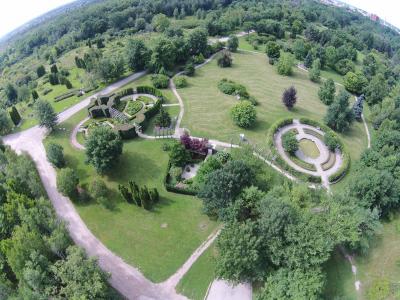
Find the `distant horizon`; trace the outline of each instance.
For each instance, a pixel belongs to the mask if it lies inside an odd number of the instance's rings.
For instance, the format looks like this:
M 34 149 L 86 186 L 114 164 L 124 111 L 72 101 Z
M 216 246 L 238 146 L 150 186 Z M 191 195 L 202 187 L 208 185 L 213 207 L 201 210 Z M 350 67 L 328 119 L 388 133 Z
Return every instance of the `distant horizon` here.
M 7 2 L 7 4 L 0 4 L 0 8 L 7 8 L 5 9 L 0 9 L 0 39 L 15 30 L 38 17 L 66 4 L 73 2 L 77 0 L 38 0 L 34 1 L 24 0 L 13 0 L 11 3 Z M 381 0 L 378 4 L 376 1 L 354 0 L 340 0 L 343 2 L 364 10 L 369 13 L 378 15 L 382 19 L 400 29 L 400 18 L 396 12 L 400 11 L 400 4 L 390 0 Z
M 57 8 L 69 3 L 76 1 L 77 0 L 37 0 L 33 1 L 27 0 L 15 0 L 11 1 L 7 1 L 6 3 L 1 2 L 0 7 L 0 39 L 29 22 Z
M 339 0 L 353 6 L 364 10 L 371 14 L 375 14 L 380 18 L 393 25 L 400 29 L 400 16 L 397 14 L 400 10 L 400 2 L 395 1 L 391 0 L 382 0 L 378 2 L 370 0 L 364 1 L 366 0 Z

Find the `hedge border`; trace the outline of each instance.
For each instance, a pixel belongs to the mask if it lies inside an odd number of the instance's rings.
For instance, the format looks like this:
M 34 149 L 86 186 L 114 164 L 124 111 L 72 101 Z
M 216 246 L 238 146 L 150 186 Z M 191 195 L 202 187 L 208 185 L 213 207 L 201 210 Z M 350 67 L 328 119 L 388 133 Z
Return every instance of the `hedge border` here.
M 332 183 L 336 183 L 340 181 L 346 174 L 348 171 L 350 167 L 351 163 L 350 155 L 348 150 L 337 133 L 327 126 L 316 121 L 308 118 L 302 117 L 304 118 L 299 118 L 300 123 L 312 126 L 321 128 L 323 132 L 327 133 L 329 132 L 336 137 L 339 144 L 339 149 L 341 150 L 342 156 L 342 164 L 338 170 L 333 174 L 329 176 L 329 182 Z
M 113 93 L 106 95 L 102 95 L 96 98 L 92 99 L 87 109 L 89 114 L 93 118 L 102 118 L 100 117 L 110 118 L 110 108 L 114 107 L 120 103 L 120 99 L 127 96 L 137 94 L 149 94 L 157 97 L 157 100 L 153 106 L 143 113 L 145 117 L 143 121 L 137 124 L 144 128 L 148 125 L 150 118 L 157 114 L 162 106 L 162 103 L 167 100 L 160 90 L 150 86 L 139 86 L 135 88 L 128 88 L 121 91 L 117 93 Z M 122 124 L 116 126 L 115 131 L 117 131 L 121 138 L 126 139 L 133 138 L 137 136 L 136 130 L 136 126 L 133 124 Z
M 183 189 L 178 188 L 175 186 L 169 183 L 168 183 L 170 175 L 169 172 L 171 168 L 172 165 L 170 160 L 169 159 L 163 182 L 165 187 L 168 192 L 170 192 L 187 195 L 196 196 L 198 192 L 194 189 L 193 188 Z
M 287 125 L 293 124 L 293 118 L 286 118 L 277 121 L 271 126 L 268 132 L 267 137 L 267 144 L 275 158 L 274 162 L 278 164 L 281 168 L 288 172 L 295 177 L 302 181 L 307 181 L 313 183 L 321 183 L 321 177 L 303 173 L 296 170 L 291 167 L 281 156 L 276 149 L 274 142 L 274 136 L 278 129 Z

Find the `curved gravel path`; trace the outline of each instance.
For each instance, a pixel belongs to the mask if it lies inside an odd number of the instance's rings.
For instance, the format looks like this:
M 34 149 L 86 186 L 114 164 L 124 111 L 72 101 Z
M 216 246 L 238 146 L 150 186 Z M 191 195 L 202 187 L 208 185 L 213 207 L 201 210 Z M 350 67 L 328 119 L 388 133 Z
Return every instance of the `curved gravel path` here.
M 80 122 L 78 124 L 73 130 L 70 137 L 70 142 L 73 147 L 79 150 L 84 150 L 85 148 L 82 144 L 81 145 L 77 139 L 77 135 L 79 131 L 79 130 L 83 124 L 89 120 L 90 120 L 90 117 L 87 117 Z

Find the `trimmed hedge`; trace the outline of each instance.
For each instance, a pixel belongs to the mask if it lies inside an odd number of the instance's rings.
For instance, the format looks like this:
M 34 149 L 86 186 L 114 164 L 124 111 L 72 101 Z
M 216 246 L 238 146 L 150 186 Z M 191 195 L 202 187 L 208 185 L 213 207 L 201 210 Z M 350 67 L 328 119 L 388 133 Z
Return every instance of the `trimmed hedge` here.
M 131 124 L 117 124 L 119 125 L 115 125 L 114 129 L 119 135 L 123 140 L 129 139 L 137 137 L 136 129 L 135 125 Z
M 321 183 L 321 179 L 319 176 L 315 176 L 307 174 L 305 174 L 294 169 L 289 165 L 287 163 L 281 156 L 276 149 L 274 142 L 274 136 L 278 129 L 285 126 L 293 123 L 293 118 L 288 118 L 279 120 L 272 125 L 269 130 L 267 137 L 267 144 L 271 151 L 271 152 L 275 158 L 274 162 L 276 163 L 283 169 L 302 181 L 306 181 L 314 183 Z
M 330 183 L 335 183 L 342 179 L 345 175 L 350 167 L 351 161 L 349 152 L 344 144 L 337 134 L 331 129 L 327 126 L 318 122 L 317 121 L 306 118 L 300 118 L 301 123 L 321 128 L 325 133 L 329 132 L 336 137 L 338 141 L 339 147 L 342 153 L 342 164 L 338 170 L 328 178 Z

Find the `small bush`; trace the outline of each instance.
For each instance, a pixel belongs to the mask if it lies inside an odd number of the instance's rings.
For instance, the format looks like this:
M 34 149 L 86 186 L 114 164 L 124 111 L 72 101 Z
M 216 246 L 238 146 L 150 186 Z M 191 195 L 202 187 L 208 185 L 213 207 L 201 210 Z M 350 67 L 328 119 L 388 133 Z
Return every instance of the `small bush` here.
M 163 89 L 168 87 L 169 81 L 169 77 L 165 75 L 161 74 L 155 74 L 151 76 L 151 81 L 154 87 L 156 88 Z
M 254 106 L 249 101 L 245 100 L 236 104 L 231 110 L 231 115 L 232 119 L 237 126 L 244 128 L 249 128 L 253 126 L 255 124 L 256 120 L 256 111 Z
M 66 168 L 60 170 L 57 175 L 57 187 L 61 194 L 65 196 L 71 197 L 75 197 L 77 194 L 77 187 L 79 183 L 79 179 L 74 170 L 70 168 Z
M 173 80 L 176 87 L 177 88 L 182 88 L 187 87 L 188 83 L 187 81 L 187 77 L 185 76 L 175 76 Z
M 11 120 L 16 127 L 21 121 L 21 117 L 16 107 L 14 106 L 13 105 L 9 111 L 9 113 Z
M 293 131 L 289 131 L 282 136 L 282 145 L 286 152 L 287 152 L 292 155 L 299 149 L 299 143 L 297 139 L 296 140 L 296 135 Z
M 324 136 L 324 142 L 330 151 L 336 151 L 334 150 L 340 146 L 338 141 L 337 136 L 330 131 L 328 131 Z
M 63 147 L 61 145 L 54 143 L 50 143 L 47 147 L 47 157 L 50 163 L 51 163 L 58 168 L 61 168 L 65 166 L 65 160 L 63 151 Z
M 249 98 L 249 94 L 247 91 L 246 87 L 233 81 L 232 81 L 225 78 L 221 80 L 220 80 L 218 84 L 218 89 L 225 94 L 232 95 L 238 95 L 241 97 L 245 98 Z
M 170 171 L 169 172 L 170 176 L 174 182 L 179 182 L 181 179 L 182 172 L 182 168 L 180 167 L 171 167 Z
M 230 52 L 226 50 L 224 50 L 218 55 L 217 62 L 218 66 L 222 68 L 231 67 L 232 63 L 233 60 Z
M 195 67 L 193 63 L 191 62 L 189 62 L 185 65 L 184 72 L 187 76 L 193 76 L 195 73 Z
M 89 187 L 89 192 L 92 198 L 97 200 L 101 197 L 107 197 L 108 191 L 107 187 L 103 181 L 99 179 L 96 179 L 92 181 Z
M 205 59 L 203 55 L 203 54 L 200 53 L 199 55 L 193 56 L 193 63 L 196 64 L 200 64 L 204 63 Z

